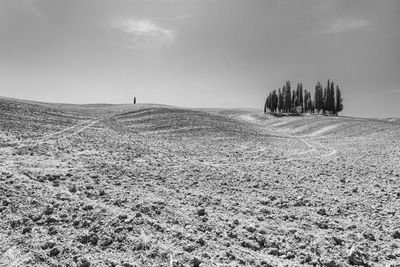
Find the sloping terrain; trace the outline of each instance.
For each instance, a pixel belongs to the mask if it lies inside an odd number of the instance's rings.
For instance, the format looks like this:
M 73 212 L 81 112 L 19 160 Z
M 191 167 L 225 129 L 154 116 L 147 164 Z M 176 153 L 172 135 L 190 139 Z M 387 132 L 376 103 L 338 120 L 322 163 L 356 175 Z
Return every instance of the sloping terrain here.
M 399 266 L 400 256 L 400 125 L 392 121 L 336 117 L 314 116 L 273 118 L 250 110 L 192 110 L 156 105 L 80 105 L 48 104 L 0 98 L 0 266 L 302 266 L 345 266 L 352 265 L 375 266 Z

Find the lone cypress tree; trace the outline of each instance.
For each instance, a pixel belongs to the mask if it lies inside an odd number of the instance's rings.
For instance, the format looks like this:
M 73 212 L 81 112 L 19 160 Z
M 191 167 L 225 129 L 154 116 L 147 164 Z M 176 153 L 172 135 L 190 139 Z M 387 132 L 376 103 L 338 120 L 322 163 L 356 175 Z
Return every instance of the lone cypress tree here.
M 134 97 L 134 104 L 136 104 L 136 97 Z

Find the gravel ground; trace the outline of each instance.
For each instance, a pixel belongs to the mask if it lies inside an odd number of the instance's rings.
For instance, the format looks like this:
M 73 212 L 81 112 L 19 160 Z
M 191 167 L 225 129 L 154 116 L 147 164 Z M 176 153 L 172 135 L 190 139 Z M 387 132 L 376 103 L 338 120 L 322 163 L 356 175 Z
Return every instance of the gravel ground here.
M 255 111 L 243 110 L 193 110 L 157 105 L 72 105 L 39 103 L 0 98 L 0 266 L 304 266 L 400 266 L 400 120 L 379 120 L 344 117 L 311 116 L 275 118 Z

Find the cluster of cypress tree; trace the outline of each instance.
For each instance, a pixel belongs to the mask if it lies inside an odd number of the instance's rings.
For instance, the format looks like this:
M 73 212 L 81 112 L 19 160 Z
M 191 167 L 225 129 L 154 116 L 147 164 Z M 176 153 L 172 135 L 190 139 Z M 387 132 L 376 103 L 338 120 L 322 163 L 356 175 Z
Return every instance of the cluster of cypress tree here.
M 298 82 L 296 90 L 292 90 L 290 81 L 287 81 L 282 88 L 270 92 L 265 102 L 264 109 L 264 113 L 266 113 L 268 109 L 274 113 L 315 113 L 330 114 L 336 115 L 343 110 L 343 101 L 339 87 L 328 80 L 326 87 L 323 88 L 320 82 L 315 85 L 314 100 L 312 98 L 311 91 L 303 90 L 303 84 Z

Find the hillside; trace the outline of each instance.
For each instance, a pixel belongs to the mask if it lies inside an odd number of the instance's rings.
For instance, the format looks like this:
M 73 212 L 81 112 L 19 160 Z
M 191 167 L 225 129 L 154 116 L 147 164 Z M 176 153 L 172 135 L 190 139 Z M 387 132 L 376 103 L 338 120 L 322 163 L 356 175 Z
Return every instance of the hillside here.
M 311 116 L 274 118 L 253 110 L 189 109 L 151 104 L 123 105 L 75 105 L 42 103 L 0 98 L 0 266 L 118 266 L 344 266 L 353 265 L 376 266 L 397 266 L 400 259 L 400 179 L 400 126 L 396 120 L 379 120 L 342 117 Z

